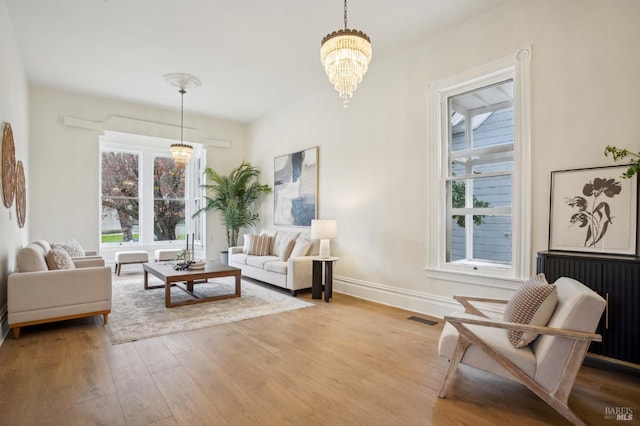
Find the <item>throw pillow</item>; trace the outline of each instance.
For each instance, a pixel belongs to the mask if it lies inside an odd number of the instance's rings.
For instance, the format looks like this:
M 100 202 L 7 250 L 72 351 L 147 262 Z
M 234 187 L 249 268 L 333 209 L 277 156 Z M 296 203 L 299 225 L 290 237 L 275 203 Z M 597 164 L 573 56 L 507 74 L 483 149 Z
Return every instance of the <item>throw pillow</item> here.
M 60 248 L 66 251 L 72 257 L 82 257 L 86 255 L 81 245 L 74 239 L 66 242 L 60 243 L 55 243 L 51 244 L 51 248 Z
M 248 253 L 250 245 L 250 236 L 255 234 L 243 234 L 243 248 L 242 252 L 246 254 Z
M 299 238 L 295 241 L 295 243 L 289 257 L 293 258 L 303 256 L 305 256 L 309 250 L 311 246 L 311 242 L 305 239 Z
M 270 231 L 264 231 L 264 230 L 259 234 L 269 236 L 271 237 L 271 244 L 269 248 L 269 253 L 267 254 L 275 254 L 274 250 L 276 235 L 277 237 L 277 231 L 272 230 Z
M 557 304 L 557 290 L 555 285 L 550 285 L 546 280 L 544 274 L 539 274 L 533 277 L 521 286 L 507 303 L 504 314 L 504 320 L 509 322 L 542 326 L 546 325 L 551 317 Z M 519 348 L 527 346 L 537 338 L 538 333 L 509 330 L 507 334 L 510 342 L 514 348 Z
M 250 241 L 249 248 L 247 254 L 252 255 L 262 256 L 266 256 L 270 254 L 270 250 L 272 241 L 272 237 L 267 235 L 250 235 Z
M 75 266 L 68 252 L 61 248 L 52 248 L 46 256 L 47 265 L 50 270 L 69 269 L 75 269 Z
M 291 254 L 292 250 L 294 246 L 295 240 L 291 240 L 287 242 L 285 243 L 287 244 L 281 244 L 279 248 L 278 257 L 283 261 L 287 261 L 289 258 Z
M 290 245 L 293 240 L 294 243 L 300 232 L 277 231 L 273 244 L 271 254 L 278 256 L 283 260 L 287 260 L 292 249 L 293 245 Z M 282 254 L 285 258 L 283 259 Z

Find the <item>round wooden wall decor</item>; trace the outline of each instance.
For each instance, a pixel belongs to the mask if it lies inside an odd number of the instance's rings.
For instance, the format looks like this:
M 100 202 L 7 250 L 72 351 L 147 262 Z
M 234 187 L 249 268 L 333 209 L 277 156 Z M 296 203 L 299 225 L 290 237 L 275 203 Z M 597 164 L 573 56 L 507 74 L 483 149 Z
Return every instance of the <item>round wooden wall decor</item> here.
M 15 148 L 12 130 L 9 123 L 4 123 L 3 127 L 2 148 L 2 188 L 4 205 L 8 208 L 12 207 L 15 191 L 15 177 L 16 167 Z
M 24 227 L 26 218 L 26 187 L 24 167 L 22 161 L 18 161 L 16 167 L 15 191 L 17 219 L 19 227 L 22 228 Z

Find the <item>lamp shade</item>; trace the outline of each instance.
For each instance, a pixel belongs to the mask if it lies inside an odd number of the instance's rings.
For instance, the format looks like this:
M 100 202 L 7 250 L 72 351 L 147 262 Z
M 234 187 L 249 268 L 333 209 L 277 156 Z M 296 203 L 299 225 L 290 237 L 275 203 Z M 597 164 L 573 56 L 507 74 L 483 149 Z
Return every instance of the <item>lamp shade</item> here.
M 335 219 L 313 219 L 311 226 L 311 239 L 332 239 L 337 238 L 337 223 Z

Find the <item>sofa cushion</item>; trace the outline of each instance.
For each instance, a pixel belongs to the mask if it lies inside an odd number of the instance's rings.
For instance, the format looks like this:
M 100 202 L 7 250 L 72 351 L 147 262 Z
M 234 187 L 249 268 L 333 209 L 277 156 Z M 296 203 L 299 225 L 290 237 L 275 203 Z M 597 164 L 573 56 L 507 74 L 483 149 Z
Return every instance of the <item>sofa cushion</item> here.
M 236 263 L 241 264 L 246 264 L 247 259 L 248 255 L 244 253 L 236 253 L 238 254 L 233 254 L 230 256 L 230 260 Z
M 548 284 L 544 274 L 539 274 L 523 284 L 516 292 L 509 301 L 506 306 L 503 319 L 509 322 L 542 326 L 546 326 L 554 311 L 557 303 L 557 293 L 556 286 Z M 508 339 L 514 348 L 521 348 L 528 345 L 536 339 L 538 335 L 537 333 L 508 330 Z
M 289 257 L 296 257 L 305 256 L 309 250 L 311 246 L 311 242 L 307 239 L 301 236 L 296 239 L 296 240 L 292 250 Z
M 267 271 L 274 272 L 282 274 L 286 274 L 287 272 L 287 268 L 288 262 L 280 260 L 276 261 L 266 262 L 264 265 L 264 270 Z
M 272 241 L 272 237 L 267 235 L 250 235 L 250 241 L 249 248 L 247 254 L 251 255 L 260 256 L 266 256 L 270 254 L 270 249 Z
M 46 253 L 40 245 L 30 244 L 19 250 L 16 260 L 17 262 L 17 272 L 34 272 L 47 271 L 48 267 L 45 258 Z
M 69 269 L 75 269 L 75 266 L 68 252 L 61 248 L 57 247 L 53 247 L 46 256 L 46 261 L 48 266 L 50 270 Z
M 270 262 L 277 261 L 280 259 L 276 256 L 248 256 L 246 261 L 247 265 L 253 266 L 259 268 L 264 269 L 264 267 L 265 263 Z
M 72 240 L 60 243 L 52 243 L 50 248 L 60 248 L 66 251 L 72 257 L 84 257 L 85 255 L 84 249 L 82 247 L 74 238 Z

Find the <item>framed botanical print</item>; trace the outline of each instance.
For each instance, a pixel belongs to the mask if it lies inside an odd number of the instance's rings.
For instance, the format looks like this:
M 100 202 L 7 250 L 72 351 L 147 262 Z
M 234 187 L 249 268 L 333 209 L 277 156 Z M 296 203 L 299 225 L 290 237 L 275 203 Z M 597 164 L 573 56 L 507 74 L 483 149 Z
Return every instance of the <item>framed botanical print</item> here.
M 638 176 L 623 179 L 622 175 L 629 165 L 557 171 L 552 172 L 551 177 L 550 227 L 549 236 L 549 250 L 557 250 L 630 255 L 637 255 L 638 189 Z

